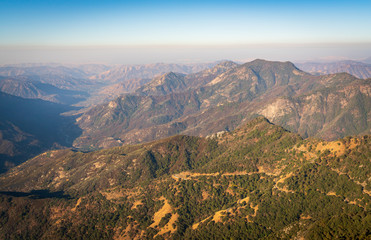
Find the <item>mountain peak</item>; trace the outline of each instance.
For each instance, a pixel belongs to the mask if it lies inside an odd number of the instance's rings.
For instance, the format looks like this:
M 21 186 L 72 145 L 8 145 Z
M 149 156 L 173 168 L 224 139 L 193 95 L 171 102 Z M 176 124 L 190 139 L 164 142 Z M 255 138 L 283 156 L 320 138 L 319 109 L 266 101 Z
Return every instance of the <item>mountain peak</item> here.
M 269 121 L 266 117 L 262 116 L 259 116 L 251 120 L 246 123 L 241 125 L 240 127 L 235 130 L 235 132 L 239 132 L 244 131 L 247 129 L 253 129 L 260 126 L 264 128 L 267 127 L 275 125 Z M 276 126 L 277 127 L 281 128 L 282 127 Z
M 185 74 L 173 72 L 169 72 L 154 78 L 152 82 L 148 83 L 148 85 L 150 85 L 154 83 L 163 84 L 166 82 L 168 82 L 176 80 L 180 78 L 184 78 Z
M 252 66 L 272 65 L 290 66 L 296 68 L 295 66 L 292 62 L 288 61 L 283 62 L 279 61 L 270 61 L 262 59 L 255 59 L 254 61 L 248 62 L 242 65 Z
M 228 60 L 221 62 L 216 65 L 215 67 L 235 67 L 239 65 L 239 64 L 236 63 L 232 61 Z
M 185 88 L 184 78 L 186 75 L 181 73 L 169 72 L 157 77 L 156 77 L 150 82 L 137 89 L 136 92 L 142 95 L 165 95 L 172 92 L 179 91 Z

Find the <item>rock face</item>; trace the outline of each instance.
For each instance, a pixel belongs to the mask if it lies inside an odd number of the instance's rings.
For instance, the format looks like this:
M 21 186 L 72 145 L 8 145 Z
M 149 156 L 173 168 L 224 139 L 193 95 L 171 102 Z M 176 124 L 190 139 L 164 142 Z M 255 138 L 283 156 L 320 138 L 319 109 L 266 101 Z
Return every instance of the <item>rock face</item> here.
M 342 136 L 357 134 L 370 134 L 370 97 L 371 83 L 370 79 L 366 80 L 355 80 L 351 81 L 352 76 L 344 75 L 332 75 L 325 79 L 327 87 L 312 91 L 306 94 L 288 98 L 279 98 L 261 109 L 259 113 L 265 116 L 275 123 L 284 125 L 287 128 L 300 134 L 304 137 L 313 136 L 329 140 L 333 140 Z M 341 79 L 349 79 L 350 81 L 341 82 Z
M 351 134 L 365 134 L 370 133 L 370 79 L 360 80 L 349 74 L 335 74 L 320 76 L 313 76 L 298 69 L 291 62 L 272 62 L 261 60 L 256 60 L 245 64 L 240 65 L 230 62 L 226 62 L 199 73 L 186 75 L 174 73 L 164 74 L 138 89 L 134 94 L 127 94 L 116 99 L 110 103 L 101 105 L 91 109 L 79 118 L 77 123 L 83 130 L 82 136 L 75 141 L 74 146 L 79 147 L 104 147 L 143 142 L 180 133 L 198 136 L 206 136 L 220 131 L 231 130 L 248 120 L 258 115 L 263 115 L 273 122 L 283 126 L 306 137 L 310 136 L 319 137 L 331 140 Z
M 338 73 L 345 72 L 355 76 L 358 78 L 363 79 L 371 78 L 371 67 L 370 63 L 366 63 L 353 61 L 347 60 L 349 61 L 343 61 L 328 63 L 301 63 L 297 64 L 298 67 L 304 71 L 314 74 L 320 75 Z

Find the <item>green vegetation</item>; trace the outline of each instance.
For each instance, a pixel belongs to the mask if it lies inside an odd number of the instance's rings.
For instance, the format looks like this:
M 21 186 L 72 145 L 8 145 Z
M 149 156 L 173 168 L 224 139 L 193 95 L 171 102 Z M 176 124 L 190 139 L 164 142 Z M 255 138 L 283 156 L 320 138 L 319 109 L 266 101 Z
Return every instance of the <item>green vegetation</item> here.
M 260 117 L 231 132 L 209 138 L 178 136 L 138 145 L 131 145 L 85 153 L 68 150 L 59 150 L 40 155 L 0 177 L 0 239 L 112 239 L 117 238 L 144 239 L 290 239 L 302 237 L 306 239 L 367 239 L 371 232 L 370 204 L 371 200 L 369 183 L 371 150 L 368 136 L 357 138 L 348 137 L 337 142 L 329 143 L 313 139 L 302 140 L 298 135 L 289 132 Z M 48 189 L 45 195 L 25 194 L 35 189 Z M 55 194 L 59 190 L 64 194 Z

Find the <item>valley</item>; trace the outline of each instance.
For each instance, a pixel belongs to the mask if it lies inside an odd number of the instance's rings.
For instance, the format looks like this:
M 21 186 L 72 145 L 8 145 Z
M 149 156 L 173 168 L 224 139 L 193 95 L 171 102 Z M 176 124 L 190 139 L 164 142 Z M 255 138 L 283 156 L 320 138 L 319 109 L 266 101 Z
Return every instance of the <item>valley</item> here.
M 257 59 L 243 64 L 225 61 L 209 65 L 186 66 L 160 64 L 131 67 L 86 66 L 78 68 L 63 67 L 39 68 L 19 67 L 0 71 L 8 75 L 0 78 L 0 155 L 1 159 L 0 192 L 0 238 L 7 239 L 256 239 L 322 239 L 326 238 L 367 239 L 370 232 L 370 199 L 371 150 L 370 139 L 371 79 L 360 79 L 344 72 L 317 76 L 304 72 L 290 62 L 276 62 Z M 46 74 L 30 77 L 37 70 Z M 60 76 L 47 75 L 49 71 Z
M 37 154 L 51 148 L 72 147 L 86 151 L 117 146 L 124 144 L 137 144 L 179 134 L 205 137 L 220 132 L 232 130 L 257 116 L 264 116 L 272 122 L 299 134 L 303 137 L 316 137 L 328 140 L 335 140 L 345 136 L 370 133 L 370 79 L 360 79 L 348 74 L 340 73 L 318 76 L 314 76 L 302 71 L 290 62 L 273 62 L 258 59 L 244 64 L 238 64 L 231 61 L 221 61 L 217 63 L 188 65 L 166 64 L 155 64 L 131 66 L 80 65 L 76 66 L 50 65 L 17 65 L 0 67 L 0 88 L 3 93 L 27 99 L 38 99 L 66 106 L 57 114 L 63 114 L 60 119 L 67 119 L 52 131 L 48 128 L 40 128 L 38 123 L 32 122 L 37 126 L 29 126 L 39 130 L 30 133 L 26 126 L 18 124 L 3 111 L 3 124 L 16 126 L 23 136 L 29 135 L 34 137 L 33 143 L 42 142 L 33 152 Z M 18 141 L 14 137 L 16 133 L 3 136 L 1 153 L 4 157 L 2 171 L 22 162 L 33 156 L 22 155 Z M 62 132 L 68 140 L 59 140 L 47 145 L 39 136 L 49 135 L 52 139 Z M 22 110 L 15 115 L 22 120 L 31 114 Z M 180 72 L 161 73 L 171 70 Z M 76 129 L 70 132 L 67 128 Z M 27 100 L 21 100 L 26 104 Z
M 371 1 L 243 1 L 239 0 L 225 1 L 140 1 L 83 1 L 17 0 L 0 3 L 0 240 L 272 240 L 371 240 L 371 30 Z

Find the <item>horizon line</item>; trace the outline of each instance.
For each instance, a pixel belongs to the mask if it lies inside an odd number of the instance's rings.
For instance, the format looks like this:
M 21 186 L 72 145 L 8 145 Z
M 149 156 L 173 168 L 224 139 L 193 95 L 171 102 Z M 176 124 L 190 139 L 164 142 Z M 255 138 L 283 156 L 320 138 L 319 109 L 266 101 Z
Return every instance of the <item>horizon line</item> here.
M 249 47 L 306 47 L 304 46 L 312 47 L 319 46 L 317 47 L 347 46 L 371 46 L 371 41 L 362 41 L 358 42 L 302 42 L 298 43 L 280 42 L 271 42 L 249 43 L 225 43 L 217 44 L 219 43 L 209 44 L 171 44 L 173 43 L 165 44 L 100 44 L 46 44 L 29 44 L 25 45 L 21 44 L 0 44 L 0 48 L 9 49 L 15 48 L 32 49 L 51 49 L 78 48 L 108 48 L 106 49 L 115 48 L 219 48 L 228 47 L 232 48 Z

